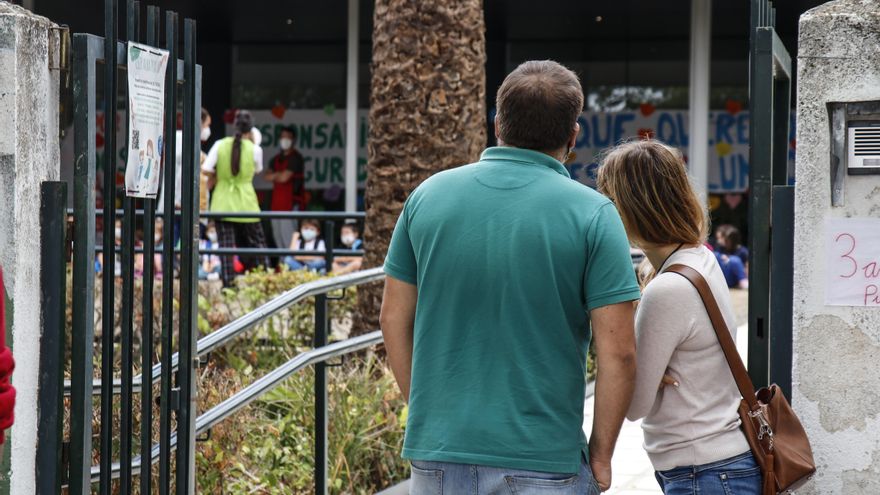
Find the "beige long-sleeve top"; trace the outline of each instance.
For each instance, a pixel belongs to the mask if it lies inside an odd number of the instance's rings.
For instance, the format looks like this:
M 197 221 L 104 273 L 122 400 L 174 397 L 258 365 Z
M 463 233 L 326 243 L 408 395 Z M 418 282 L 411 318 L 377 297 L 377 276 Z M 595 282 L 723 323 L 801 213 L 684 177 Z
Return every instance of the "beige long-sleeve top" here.
M 741 399 L 706 310 L 697 291 L 686 278 L 674 273 L 663 273 L 650 282 L 644 291 L 636 316 L 637 352 L 638 356 L 636 385 L 632 403 L 627 416 L 632 420 L 643 418 L 644 445 L 655 469 L 662 471 L 677 467 L 706 464 L 725 459 L 748 451 L 749 447 L 741 430 L 737 409 Z M 735 338 L 736 326 L 729 290 L 713 253 L 702 246 L 698 248 L 683 249 L 672 255 L 665 265 L 684 264 L 700 272 L 707 281 L 717 301 L 728 327 Z M 679 382 L 679 386 L 658 387 L 664 374 L 670 374 Z

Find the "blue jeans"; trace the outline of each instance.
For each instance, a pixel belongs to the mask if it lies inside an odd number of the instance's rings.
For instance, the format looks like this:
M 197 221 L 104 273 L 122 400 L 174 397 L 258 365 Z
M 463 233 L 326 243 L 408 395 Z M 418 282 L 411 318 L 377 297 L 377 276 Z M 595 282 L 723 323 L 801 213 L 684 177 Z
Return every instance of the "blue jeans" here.
M 762 495 L 762 474 L 750 451 L 737 456 L 709 464 L 695 466 L 679 467 L 670 470 L 654 473 L 665 495 L 692 495 L 696 494 L 715 495 Z
M 599 495 L 599 489 L 587 462 L 582 460 L 580 471 L 574 475 L 491 467 L 487 466 L 428 461 L 411 461 L 412 473 L 410 488 L 410 495 Z
M 323 259 L 315 260 L 303 263 L 291 256 L 286 256 L 284 261 L 291 271 L 306 269 L 317 272 L 323 273 L 326 267 L 326 260 Z

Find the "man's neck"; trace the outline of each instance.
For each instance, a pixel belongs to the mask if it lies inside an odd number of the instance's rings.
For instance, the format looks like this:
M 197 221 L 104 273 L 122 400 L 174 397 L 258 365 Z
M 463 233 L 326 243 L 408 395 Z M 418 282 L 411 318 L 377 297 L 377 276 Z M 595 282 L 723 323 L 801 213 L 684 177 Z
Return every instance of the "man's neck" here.
M 566 147 L 555 150 L 550 151 L 540 150 L 531 150 L 545 154 L 564 164 L 568 154 L 568 148 Z M 497 145 L 500 147 L 509 147 L 516 148 L 518 147 L 508 145 L 504 143 L 498 138 Z

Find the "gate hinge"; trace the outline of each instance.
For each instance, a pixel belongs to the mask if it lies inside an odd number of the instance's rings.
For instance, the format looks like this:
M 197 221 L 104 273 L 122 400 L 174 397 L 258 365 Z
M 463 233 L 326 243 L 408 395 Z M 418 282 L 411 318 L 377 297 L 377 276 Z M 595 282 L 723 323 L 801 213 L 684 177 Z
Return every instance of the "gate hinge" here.
M 70 68 L 70 62 L 71 58 L 70 51 L 70 31 L 68 25 L 60 25 L 49 29 L 52 31 L 56 31 L 59 37 L 58 50 L 58 60 L 57 65 L 53 66 L 53 57 L 49 56 L 49 70 L 58 70 L 62 72 L 68 72 Z

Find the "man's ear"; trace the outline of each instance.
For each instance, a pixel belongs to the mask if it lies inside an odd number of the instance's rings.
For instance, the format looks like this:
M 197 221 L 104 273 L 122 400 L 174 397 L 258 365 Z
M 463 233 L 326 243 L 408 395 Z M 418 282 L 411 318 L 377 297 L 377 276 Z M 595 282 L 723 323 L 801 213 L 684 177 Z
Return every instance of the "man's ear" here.
M 500 140 L 500 131 L 499 118 L 497 114 L 496 115 L 494 119 L 494 132 L 496 139 L 496 140 Z
M 580 133 L 580 128 L 579 123 L 576 122 L 571 135 L 568 143 L 568 147 L 569 149 L 573 149 L 575 147 L 579 133 Z

